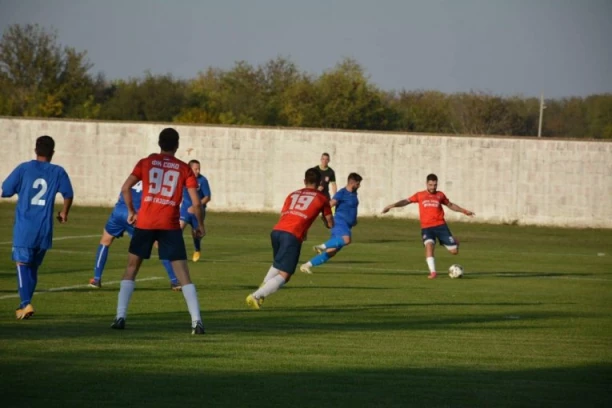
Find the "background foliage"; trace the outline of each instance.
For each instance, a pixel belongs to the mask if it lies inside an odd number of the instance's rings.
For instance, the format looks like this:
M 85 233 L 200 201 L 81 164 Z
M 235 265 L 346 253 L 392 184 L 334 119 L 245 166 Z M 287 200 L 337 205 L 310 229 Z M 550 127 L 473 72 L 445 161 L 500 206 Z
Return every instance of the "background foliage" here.
M 101 74 L 92 74 L 93 64 L 88 60 L 86 52 L 58 44 L 56 31 L 44 29 L 37 25 L 14 25 L 5 30 L 0 41 L 0 115 L 11 116 L 143 121 L 324 128 L 400 131 L 453 134 L 535 136 L 538 129 L 539 99 L 519 96 L 501 96 L 479 91 L 449 94 L 431 90 L 415 90 L 385 91 L 374 85 L 363 67 L 354 59 L 343 59 L 333 68 L 318 75 L 303 72 L 289 58 L 279 57 L 257 67 L 240 60 L 230 69 L 206 68 L 192 79 L 177 79 L 170 74 L 160 75 L 144 72 L 143 77 L 109 81 Z M 612 93 L 547 100 L 542 132 L 543 136 L 556 136 L 578 138 L 612 138 Z

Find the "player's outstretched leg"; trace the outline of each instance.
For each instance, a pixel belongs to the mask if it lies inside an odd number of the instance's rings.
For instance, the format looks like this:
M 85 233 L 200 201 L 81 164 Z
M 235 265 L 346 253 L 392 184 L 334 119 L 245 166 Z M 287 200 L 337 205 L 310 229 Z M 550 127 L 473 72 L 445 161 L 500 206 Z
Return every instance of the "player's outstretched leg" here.
M 326 242 L 320 245 L 314 247 L 319 254 L 300 266 L 300 271 L 308 274 L 312 274 L 312 268 L 323 264 L 333 257 L 345 246 L 349 245 L 351 242 L 351 236 L 347 234 L 348 235 L 334 235 Z
M 248 295 L 246 299 L 246 302 L 249 307 L 255 310 L 259 310 L 264 300 L 264 299 L 277 291 L 290 279 L 290 275 L 284 272 L 280 271 L 277 275 L 269 279 L 256 291 Z
M 174 272 L 171 261 L 166 260 L 162 260 L 162 263 L 166 271 L 170 281 L 171 290 L 176 291 L 181 291 L 182 287 L 179 281 Z
M 192 262 L 196 262 L 200 259 L 201 253 L 201 244 L 202 238 L 194 237 L 193 238 L 194 247 L 195 251 L 192 257 Z
M 108 256 L 109 246 L 101 244 L 99 244 L 96 255 L 94 269 L 94 274 L 93 278 L 89 282 L 89 287 L 96 288 L 101 288 L 101 284 L 102 276 L 107 260 Z
M 322 244 L 314 246 L 313 248 L 316 252 L 320 254 L 324 252 L 328 249 L 339 249 L 346 245 L 344 238 L 341 236 L 332 236 L 329 240 Z
M 325 263 L 335 255 L 339 250 L 334 250 L 326 251 L 317 255 L 307 262 L 300 266 L 300 271 L 308 274 L 312 274 L 311 268 L 321 265 Z

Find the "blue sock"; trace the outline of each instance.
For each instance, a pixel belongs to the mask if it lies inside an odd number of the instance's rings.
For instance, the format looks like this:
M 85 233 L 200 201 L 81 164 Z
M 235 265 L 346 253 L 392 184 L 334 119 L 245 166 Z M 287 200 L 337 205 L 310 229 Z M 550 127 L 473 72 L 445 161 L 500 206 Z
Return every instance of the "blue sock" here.
M 37 278 L 39 265 L 33 265 L 32 267 L 31 265 L 32 279 L 32 284 L 30 290 L 30 301 L 32 300 L 37 284 Z
M 195 251 L 200 252 L 201 248 L 201 238 L 193 238 L 194 245 Z
M 32 268 L 28 265 L 17 265 L 17 271 L 18 291 L 20 296 L 21 302 L 18 308 L 23 308 L 31 303 L 31 299 L 35 286 L 36 286 L 32 275 Z
M 332 236 L 328 241 L 324 243 L 325 247 L 328 248 L 335 248 L 339 249 L 346 245 L 345 244 L 343 238 L 338 236 Z
M 162 260 L 162 263 L 172 284 L 177 284 L 179 283 L 177 278 L 175 274 L 174 273 L 171 263 L 171 261 L 167 260 Z
M 310 262 L 313 266 L 317 266 L 322 264 L 328 261 L 330 258 L 329 254 L 326 252 L 324 252 L 314 257 L 310 260 Z
M 100 244 L 97 251 L 96 256 L 96 260 L 94 268 L 94 279 L 101 280 L 102 276 L 105 266 L 107 260 L 109 247 L 104 245 Z

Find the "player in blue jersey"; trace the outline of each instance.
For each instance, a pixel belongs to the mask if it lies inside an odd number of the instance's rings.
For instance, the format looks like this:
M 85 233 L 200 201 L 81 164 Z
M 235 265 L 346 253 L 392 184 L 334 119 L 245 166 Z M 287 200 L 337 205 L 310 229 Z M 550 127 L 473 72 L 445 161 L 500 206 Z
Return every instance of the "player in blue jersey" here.
M 195 232 L 198 228 L 198 224 L 194 214 L 191 211 L 192 203 L 186 188 L 183 191 L 183 198 L 180 210 L 180 225 L 183 230 L 187 225 L 191 226 L 195 252 L 194 253 L 192 258 L 193 262 L 197 262 L 200 258 L 201 246 L 201 237 L 196 236 Z M 207 178 L 201 174 L 200 162 L 197 160 L 192 160 L 188 162 L 188 164 L 194 173 L 198 184 L 197 192 L 199 197 L 202 208 L 202 218 L 205 219 L 207 203 L 211 201 L 211 191 Z
M 359 201 L 357 194 L 362 178 L 358 173 L 350 173 L 348 177 L 347 185 L 335 194 L 330 202 L 330 206 L 335 207 L 334 222 L 334 226 L 331 231 L 331 236 L 328 241 L 320 245 L 314 246 L 314 250 L 319 254 L 300 266 L 300 271 L 310 274 L 312 273 L 312 268 L 323 264 L 338 253 L 342 248 L 350 244 L 352 235 L 351 230 L 357 223 L 357 217 Z
M 119 198 L 113 210 L 106 223 L 96 254 L 94 269 L 94 277 L 89 280 L 89 287 L 100 289 L 102 285 L 102 277 L 108 256 L 108 252 L 110 247 L 116 238 L 121 238 L 126 233 L 131 237 L 134 232 L 134 226 L 128 223 L 128 210 L 122 194 L 119 194 Z M 142 183 L 140 180 L 131 190 L 134 208 L 137 213 L 140 208 L 142 192 Z M 170 269 L 166 268 L 170 281 L 172 291 L 181 291 L 181 286 L 171 267 Z
M 30 318 L 35 312 L 31 302 L 38 280 L 38 270 L 48 249 L 52 248 L 53 224 L 53 212 L 55 197 L 58 192 L 62 194 L 64 200 L 62 209 L 57 215 L 57 220 L 61 223 L 66 223 L 73 199 L 73 190 L 69 176 L 62 167 L 50 163 L 54 153 L 55 141 L 49 136 L 42 136 L 37 138 L 35 147 L 36 159 L 19 165 L 14 170 L 2 184 L 2 197 L 11 197 L 17 193 L 18 197 L 16 208 L 13 235 L 12 260 L 16 262 L 17 272 L 18 290 L 21 302 L 16 311 L 16 318 L 20 320 Z

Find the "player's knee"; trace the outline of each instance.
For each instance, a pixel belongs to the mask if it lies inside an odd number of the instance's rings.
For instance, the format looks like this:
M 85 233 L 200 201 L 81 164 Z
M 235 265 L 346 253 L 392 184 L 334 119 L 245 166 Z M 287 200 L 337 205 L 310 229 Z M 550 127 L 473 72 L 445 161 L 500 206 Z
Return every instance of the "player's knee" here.
M 343 236 L 343 240 L 345 245 L 349 245 L 352 241 L 350 236 Z
M 283 271 L 279 271 L 279 275 L 285 280 L 285 283 L 288 283 L 290 280 L 292 276 L 292 275 L 288 273 Z
M 111 235 L 105 230 L 103 233 L 102 238 L 101 236 L 100 244 L 106 246 L 110 246 L 114 240 L 114 237 Z
M 454 255 L 458 255 L 459 251 L 458 248 L 453 248 L 455 249 L 449 249 L 450 254 Z

